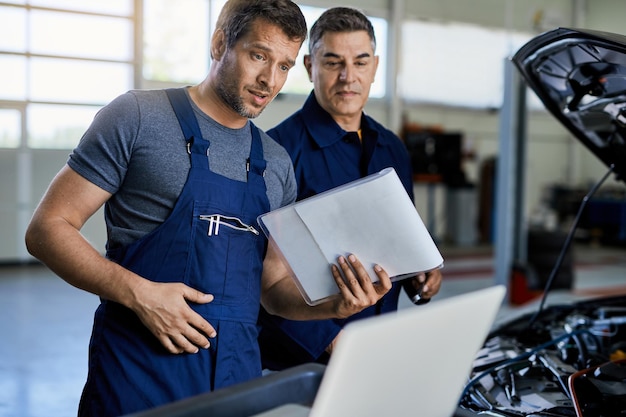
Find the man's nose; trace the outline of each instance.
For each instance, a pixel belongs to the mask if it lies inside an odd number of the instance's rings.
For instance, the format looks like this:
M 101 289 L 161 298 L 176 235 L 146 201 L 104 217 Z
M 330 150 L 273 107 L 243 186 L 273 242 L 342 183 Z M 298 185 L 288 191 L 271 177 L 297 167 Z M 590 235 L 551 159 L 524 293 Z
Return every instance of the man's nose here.
M 280 77 L 278 68 L 268 65 L 260 75 L 259 80 L 261 84 L 271 90 L 273 90 L 278 83 L 278 77 Z
M 342 68 L 342 69 L 340 73 L 340 80 L 344 82 L 351 82 L 354 80 L 354 76 L 355 72 L 353 68 L 351 66 L 347 65 Z

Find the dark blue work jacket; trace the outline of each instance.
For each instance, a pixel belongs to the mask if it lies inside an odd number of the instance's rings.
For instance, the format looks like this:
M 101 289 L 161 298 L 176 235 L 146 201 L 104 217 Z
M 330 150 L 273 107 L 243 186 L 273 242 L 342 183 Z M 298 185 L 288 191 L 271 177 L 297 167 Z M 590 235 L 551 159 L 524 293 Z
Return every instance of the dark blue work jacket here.
M 361 126 L 362 144 L 356 132 L 345 132 L 318 103 L 312 92 L 301 109 L 267 133 L 285 147 L 292 159 L 298 186 L 298 201 L 390 167 L 395 169 L 409 196 L 413 199 L 412 171 L 408 153 L 404 145 L 396 135 L 367 115 L 362 115 Z M 393 288 L 375 305 L 345 320 L 293 321 L 270 315 L 262 309 L 260 315 L 261 332 L 259 340 L 264 368 L 278 370 L 312 361 L 326 363 L 328 359 L 325 349 L 347 322 L 382 313 L 396 310 L 401 284 L 394 284 Z

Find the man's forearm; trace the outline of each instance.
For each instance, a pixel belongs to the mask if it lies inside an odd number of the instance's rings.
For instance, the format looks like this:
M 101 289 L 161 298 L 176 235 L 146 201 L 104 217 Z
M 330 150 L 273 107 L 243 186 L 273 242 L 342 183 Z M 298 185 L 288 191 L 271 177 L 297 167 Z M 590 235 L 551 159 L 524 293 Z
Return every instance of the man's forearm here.
M 102 256 L 73 226 L 62 220 L 35 221 L 29 227 L 26 236 L 26 242 L 28 250 L 31 254 L 42 262 L 56 274 L 70 284 L 76 287 L 107 299 L 115 301 L 130 307 L 132 303 L 133 289 L 142 280 L 138 276 Z

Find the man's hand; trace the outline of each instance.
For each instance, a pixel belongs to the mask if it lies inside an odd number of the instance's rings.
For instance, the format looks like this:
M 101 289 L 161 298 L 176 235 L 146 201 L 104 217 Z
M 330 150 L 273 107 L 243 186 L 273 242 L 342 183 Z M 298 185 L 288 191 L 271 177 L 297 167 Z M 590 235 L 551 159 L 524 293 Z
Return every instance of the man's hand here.
M 422 300 L 429 300 L 435 295 L 439 292 L 441 286 L 442 280 L 442 276 L 440 268 L 424 273 L 419 274 L 412 279 L 412 284 L 415 289 L 420 295 Z
M 208 338 L 216 337 L 216 331 L 206 320 L 192 309 L 188 303 L 204 304 L 213 301 L 213 295 L 200 292 L 182 283 L 159 283 L 146 280 L 136 290 L 135 303 L 131 306 L 142 322 L 157 338 L 164 347 L 171 353 L 177 354 L 182 353 L 197 353 L 201 347 L 207 349 L 210 345 Z
M 264 262 L 262 282 L 262 304 L 268 313 L 292 320 L 321 320 L 335 318 L 346 318 L 374 304 L 388 292 L 392 286 L 389 275 L 378 265 L 374 269 L 379 281 L 374 284 L 366 270 L 354 255 L 338 258 L 339 267 L 333 264 L 331 270 L 333 278 L 339 289 L 340 293 L 327 298 L 322 303 L 312 306 L 306 304 L 286 264 L 279 255 L 278 249 L 270 241 Z
M 341 255 L 338 259 L 339 267 L 332 265 L 332 273 L 336 283 L 340 291 L 339 295 L 333 296 L 332 300 L 335 312 L 337 318 L 346 318 L 361 311 L 366 308 L 375 304 L 391 289 L 392 284 L 388 275 L 379 265 L 374 266 L 374 270 L 379 279 L 378 282 L 374 283 L 361 263 L 354 255 L 349 255 L 347 259 Z

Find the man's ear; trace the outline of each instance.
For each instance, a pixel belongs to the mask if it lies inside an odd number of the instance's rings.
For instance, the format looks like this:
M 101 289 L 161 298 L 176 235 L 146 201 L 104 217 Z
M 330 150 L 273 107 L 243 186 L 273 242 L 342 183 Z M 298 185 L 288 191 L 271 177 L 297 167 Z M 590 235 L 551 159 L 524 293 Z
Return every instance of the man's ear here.
M 224 33 L 222 29 L 216 29 L 211 40 L 211 58 L 214 60 L 219 61 L 225 52 L 226 48 L 226 38 Z
M 374 73 L 372 76 L 372 82 L 374 82 L 376 76 L 377 70 L 379 63 L 379 57 L 380 56 L 376 55 L 374 57 Z
M 306 54 L 308 55 L 304 55 L 303 59 L 304 65 L 308 74 L 309 79 L 312 83 L 312 64 L 311 55 L 310 55 Z

